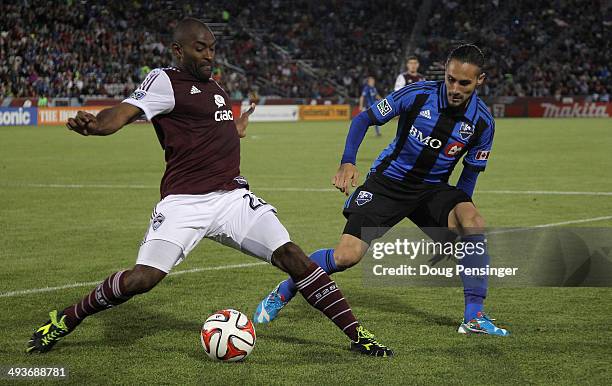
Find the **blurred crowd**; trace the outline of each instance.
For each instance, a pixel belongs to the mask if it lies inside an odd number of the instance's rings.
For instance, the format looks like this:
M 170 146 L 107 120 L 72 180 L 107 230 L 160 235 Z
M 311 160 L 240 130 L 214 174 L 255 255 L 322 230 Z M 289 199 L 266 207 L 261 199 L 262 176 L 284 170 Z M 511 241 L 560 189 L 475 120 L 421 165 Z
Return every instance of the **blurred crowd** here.
M 47 2 L 25 1 L 12 4 L 0 3 L 2 18 L 0 29 L 0 96 L 32 96 L 75 97 L 92 95 L 109 96 L 128 96 L 152 68 L 171 66 L 173 62 L 171 49 L 172 31 L 177 21 L 188 15 L 208 15 L 212 5 L 204 3 L 193 4 L 160 1 L 96 3 L 69 0 L 62 2 Z M 227 12 L 220 9 L 208 20 L 222 29 L 215 32 L 220 36 L 217 76 L 222 77 L 226 69 L 223 63 L 238 63 L 246 68 L 252 68 L 256 53 L 251 53 L 250 38 L 237 34 L 235 39 L 227 30 Z M 235 96 L 241 98 L 254 88 L 244 71 L 228 71 L 227 79 Z
M 487 82 L 482 91 L 485 95 L 545 96 L 590 95 L 600 100 L 608 99 L 611 88 L 611 68 L 610 29 L 612 22 L 610 2 L 605 0 L 502 1 L 498 0 L 477 1 L 433 0 L 429 15 L 418 14 L 423 2 L 414 0 L 377 2 L 367 0 L 293 1 L 270 0 L 257 2 L 219 0 L 214 2 L 156 1 L 90 2 L 89 1 L 21 1 L 12 3 L 1 2 L 0 47 L 0 96 L 80 97 L 90 95 L 127 96 L 152 68 L 172 65 L 171 33 L 176 21 L 189 14 L 208 21 L 219 38 L 215 76 L 226 88 L 233 100 L 261 95 L 314 98 L 333 97 L 341 93 L 356 98 L 368 74 L 374 76 L 381 95 L 389 91 L 407 56 L 413 54 L 420 58 L 422 74 L 443 62 L 449 49 L 460 42 L 473 42 L 482 47 L 487 57 Z M 420 19 L 421 31 L 412 42 L 411 34 Z
M 281 46 L 294 58 L 302 61 L 315 68 L 320 78 L 330 82 L 326 85 L 313 85 L 310 93 L 326 95 L 335 92 L 334 88 L 339 86 L 347 90 L 349 96 L 358 96 L 361 90 L 362 83 L 369 74 L 375 76 L 380 84 L 391 85 L 400 69 L 406 44 L 417 16 L 418 1 L 414 0 L 374 2 L 370 0 L 332 1 L 323 2 L 304 0 L 284 1 L 272 0 L 269 7 L 250 7 L 243 11 L 248 16 L 240 20 L 257 30 L 264 30 L 267 38 L 272 42 Z
M 449 48 L 458 41 L 475 43 L 483 48 L 487 61 L 487 81 L 482 92 L 487 95 L 536 96 L 553 96 L 590 95 L 597 99 L 608 99 L 612 86 L 611 70 L 612 58 L 610 31 L 612 24 L 612 3 L 608 1 L 586 0 L 523 1 L 505 2 L 497 0 L 478 2 L 460 2 L 453 0 L 444 0 L 433 10 L 427 26 L 428 31 L 415 53 L 427 64 L 436 61 L 443 61 Z

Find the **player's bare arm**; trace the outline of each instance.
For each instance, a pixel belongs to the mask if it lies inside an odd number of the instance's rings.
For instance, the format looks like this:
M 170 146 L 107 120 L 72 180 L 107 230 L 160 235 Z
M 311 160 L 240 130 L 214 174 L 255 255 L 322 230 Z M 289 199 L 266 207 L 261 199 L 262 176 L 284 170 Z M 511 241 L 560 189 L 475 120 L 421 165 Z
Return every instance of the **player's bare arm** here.
M 332 179 L 332 184 L 343 193 L 347 196 L 350 194 L 351 187 L 356 187 L 358 182 L 359 175 L 359 171 L 355 165 L 351 163 L 345 163 L 341 164 L 336 174 Z
M 130 104 L 124 103 L 123 103 L 101 111 L 95 116 L 84 111 L 79 111 L 75 117 L 68 120 L 67 125 L 68 129 L 76 132 L 82 135 L 87 136 L 91 135 L 104 136 L 115 133 L 128 123 L 132 122 L 144 113 L 141 109 Z
M 249 117 L 255 110 L 256 104 L 252 102 L 248 110 L 241 114 L 240 118 L 239 118 L 235 120 L 235 124 L 240 138 L 244 138 L 246 135 L 246 129 L 248 125 Z

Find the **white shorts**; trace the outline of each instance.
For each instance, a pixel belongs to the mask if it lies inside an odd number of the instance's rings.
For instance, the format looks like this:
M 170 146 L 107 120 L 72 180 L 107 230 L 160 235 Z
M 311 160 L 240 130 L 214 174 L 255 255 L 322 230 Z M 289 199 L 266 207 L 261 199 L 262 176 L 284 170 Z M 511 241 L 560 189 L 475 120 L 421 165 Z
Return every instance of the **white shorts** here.
M 203 238 L 208 238 L 269 262 L 274 251 L 281 246 L 290 241 L 289 233 L 276 217 L 276 209 L 245 188 L 228 191 L 218 191 L 200 195 L 169 195 L 159 202 L 153 210 L 149 227 L 142 244 L 155 240 L 163 240 L 177 245 L 182 251 L 182 256 L 171 256 L 162 254 L 140 253 L 136 263 L 157 268 L 167 273 L 174 266 L 180 263 Z

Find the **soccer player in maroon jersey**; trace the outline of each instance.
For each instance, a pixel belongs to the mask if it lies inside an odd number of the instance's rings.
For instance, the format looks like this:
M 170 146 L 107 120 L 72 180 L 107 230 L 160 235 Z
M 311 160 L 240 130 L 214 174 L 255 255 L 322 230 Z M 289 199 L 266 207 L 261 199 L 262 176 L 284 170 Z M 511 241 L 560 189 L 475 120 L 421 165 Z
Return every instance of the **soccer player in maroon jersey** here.
M 27 352 L 47 352 L 64 336 L 73 331 L 86 317 L 125 302 L 135 295 L 146 293 L 161 281 L 176 264 L 180 263 L 203 238 L 208 238 L 269 262 L 289 274 L 306 300 L 330 319 L 351 339 L 351 350 L 374 356 L 390 356 L 394 353 L 375 339 L 356 319 L 338 287 L 318 265 L 312 262 L 297 245 L 291 242 L 288 232 L 277 218 L 275 208 L 251 192 L 245 178 L 240 175 L 240 138 L 245 136 L 249 116 L 254 110 L 255 104 L 237 119 L 233 117 L 228 95 L 211 77 L 216 41 L 213 33 L 202 21 L 188 17 L 177 24 L 172 47 L 178 67 L 153 70 L 134 93 L 117 106 L 102 111 L 96 116 L 81 111 L 66 123 L 69 129 L 83 135 L 110 135 L 144 114 L 152 122 L 161 145 L 165 151 L 166 169 L 161 182 L 161 200 L 155 207 L 134 268 L 114 273 L 78 302 L 60 311 L 50 311 L 50 320 L 37 329 L 28 344 Z
M 406 67 L 407 71 L 399 74 L 395 82 L 394 91 L 396 91 L 405 86 L 411 84 L 415 82 L 424 81 L 425 77 L 417 72 L 420 65 L 418 58 L 415 56 L 410 56 L 406 61 Z

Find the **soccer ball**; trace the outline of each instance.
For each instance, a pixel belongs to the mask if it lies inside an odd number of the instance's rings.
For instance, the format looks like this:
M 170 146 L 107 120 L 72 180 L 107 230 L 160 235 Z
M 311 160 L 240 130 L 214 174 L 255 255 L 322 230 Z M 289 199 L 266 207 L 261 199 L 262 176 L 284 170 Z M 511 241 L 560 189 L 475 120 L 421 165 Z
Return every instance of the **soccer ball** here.
M 216 312 L 209 317 L 202 326 L 201 333 L 201 343 L 205 351 L 210 358 L 221 361 L 230 362 L 243 360 L 250 354 L 254 347 L 256 339 L 256 336 L 253 324 L 246 315 L 238 311 L 231 309 L 224 309 Z

